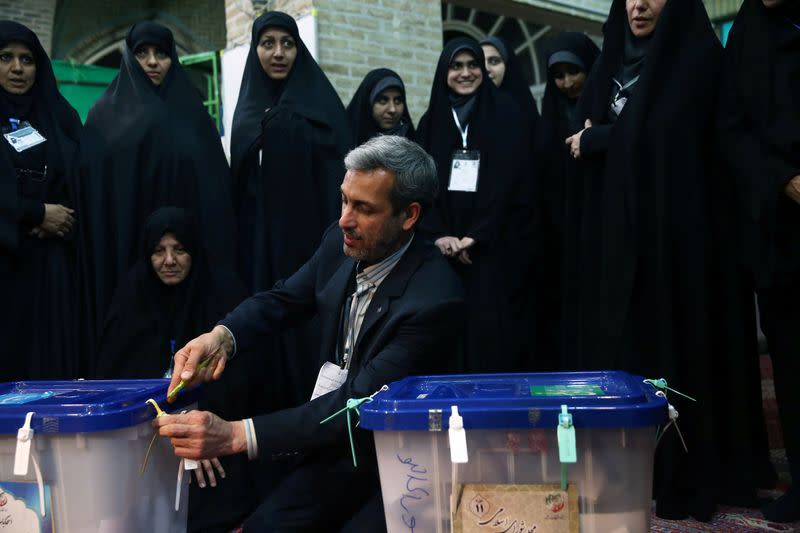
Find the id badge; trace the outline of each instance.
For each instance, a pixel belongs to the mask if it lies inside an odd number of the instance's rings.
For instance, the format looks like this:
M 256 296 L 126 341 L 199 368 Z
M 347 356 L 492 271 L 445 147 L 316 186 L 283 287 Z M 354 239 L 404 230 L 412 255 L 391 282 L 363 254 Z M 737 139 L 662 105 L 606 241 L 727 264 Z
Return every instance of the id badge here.
M 342 369 L 339 365 L 329 362 L 325 362 L 321 368 L 311 397 L 311 400 L 328 393 L 339 389 L 346 381 L 348 373 L 348 369 Z
M 18 152 L 22 152 L 30 148 L 46 141 L 46 139 L 34 128 L 28 122 L 23 122 L 20 128 L 12 132 L 4 134 L 4 136 L 8 143 Z
M 623 97 L 615 98 L 611 106 L 618 117 L 622 112 L 627 102 L 627 97 Z
M 476 150 L 457 150 L 453 153 L 448 191 L 472 192 L 476 192 L 477 188 L 480 162 L 480 153 Z

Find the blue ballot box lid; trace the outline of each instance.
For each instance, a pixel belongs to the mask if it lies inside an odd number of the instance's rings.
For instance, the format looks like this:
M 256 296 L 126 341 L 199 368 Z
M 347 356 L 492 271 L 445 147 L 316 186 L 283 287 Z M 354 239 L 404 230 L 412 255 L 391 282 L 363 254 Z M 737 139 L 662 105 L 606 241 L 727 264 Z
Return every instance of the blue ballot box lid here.
M 448 429 L 448 419 L 453 405 L 457 406 L 466 429 L 478 429 L 555 428 L 562 405 L 566 405 L 576 427 L 606 428 L 655 426 L 665 423 L 668 415 L 666 399 L 657 395 L 654 387 L 643 382 L 642 377 L 618 371 L 593 372 L 509 374 L 454 375 L 409 377 L 389 385 L 389 389 L 374 396 L 373 401 L 360 406 L 360 424 L 364 429 L 390 431 Z
M 152 397 L 165 412 L 175 412 L 196 402 L 200 392 L 196 389 L 179 393 L 175 403 L 169 405 L 166 401 L 169 379 L 148 379 L 144 380 L 62 381 L 31 381 L 6 383 L 0 384 L 0 434 L 15 434 L 23 424 L 27 413 L 33 411 L 31 426 L 35 433 L 56 434 L 107 431 L 130 427 L 155 418 L 155 409 L 145 402 Z

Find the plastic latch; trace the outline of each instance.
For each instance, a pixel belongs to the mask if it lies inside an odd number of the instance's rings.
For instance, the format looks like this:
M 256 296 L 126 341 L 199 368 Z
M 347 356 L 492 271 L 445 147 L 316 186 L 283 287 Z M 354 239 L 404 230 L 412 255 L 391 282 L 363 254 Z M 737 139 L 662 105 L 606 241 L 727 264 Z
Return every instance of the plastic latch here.
M 575 433 L 572 416 L 568 411 L 566 405 L 562 405 L 558 420 L 557 433 L 560 463 L 577 463 L 577 451 Z
M 451 406 L 451 414 L 449 418 L 449 428 L 448 432 L 450 448 L 451 463 L 468 463 L 468 453 L 465 430 L 463 426 L 463 419 L 459 414 L 457 406 Z
M 19 476 L 25 476 L 28 472 L 28 467 L 30 460 L 30 452 L 32 440 L 34 435 L 34 431 L 31 427 L 33 412 L 27 412 L 23 426 L 18 430 L 17 439 L 14 468 L 14 475 Z
M 196 470 L 199 466 L 199 465 L 198 461 L 193 460 L 186 458 L 183 459 L 184 465 L 184 469 L 188 471 L 192 470 Z

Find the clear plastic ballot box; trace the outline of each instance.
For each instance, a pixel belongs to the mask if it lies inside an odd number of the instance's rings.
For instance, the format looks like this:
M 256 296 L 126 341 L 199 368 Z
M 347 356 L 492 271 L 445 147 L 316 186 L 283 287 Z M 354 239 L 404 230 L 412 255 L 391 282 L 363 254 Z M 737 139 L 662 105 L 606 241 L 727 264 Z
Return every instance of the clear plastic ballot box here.
M 502 531 L 548 533 L 643 533 L 650 530 L 653 463 L 658 430 L 668 422 L 668 404 L 665 397 L 640 377 L 621 372 L 584 372 L 580 373 L 503 374 L 410 377 L 394 383 L 360 407 L 361 427 L 374 431 L 385 515 L 389 533 L 405 532 L 432 533 L 474 533 Z
M 168 439 L 154 436 L 151 424 L 157 413 L 146 401 L 152 398 L 167 412 L 178 412 L 192 408 L 196 402 L 197 391 L 188 391 L 179 395 L 175 404 L 166 404 L 166 393 L 169 381 L 165 379 L 148 380 L 18 382 L 0 384 L 0 531 L 57 533 L 170 532 L 186 531 L 189 471 L 184 473 Z M 152 446 L 143 472 L 141 471 L 151 440 Z

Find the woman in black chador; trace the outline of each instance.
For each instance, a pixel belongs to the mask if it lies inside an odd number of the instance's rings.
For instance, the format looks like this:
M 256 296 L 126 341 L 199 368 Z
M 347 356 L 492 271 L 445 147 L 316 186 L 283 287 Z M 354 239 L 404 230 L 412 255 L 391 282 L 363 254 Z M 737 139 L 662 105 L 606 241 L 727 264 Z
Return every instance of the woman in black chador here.
M 356 146 L 379 134 L 386 135 L 398 135 L 414 140 L 415 136 L 415 130 L 408 110 L 405 87 L 403 82 L 399 75 L 390 69 L 380 68 L 371 71 L 367 74 L 353 96 L 347 108 L 347 112 L 353 132 Z
M 714 118 L 722 49 L 700 0 L 629 2 L 614 0 L 605 29 L 604 46 L 577 106 L 576 121 L 584 128 L 566 140 L 576 166 L 567 179 L 563 366 L 569 369 L 621 369 L 651 378 L 666 378 L 671 387 L 697 398 L 696 404 L 670 393 L 670 400 L 680 412 L 679 424 L 689 452 L 685 452 L 675 430 L 665 432 L 657 449 L 654 493 L 657 515 L 667 518 L 693 517 L 709 521 L 717 501 L 754 502 L 754 489 L 750 476 L 741 476 L 759 456 L 752 447 L 755 423 L 747 409 L 755 375 L 748 372 L 755 355 L 753 309 L 731 250 L 731 229 L 725 222 L 727 203 L 719 191 L 726 188 L 714 166 L 713 151 Z M 728 460 L 733 446 L 746 450 L 735 463 Z
M 530 126 L 530 140 L 534 140 L 540 117 L 535 100 L 526 81 L 523 77 L 522 70 L 516 55 L 510 45 L 505 39 L 495 36 L 489 36 L 479 42 L 484 53 L 486 69 L 489 77 L 496 87 L 513 99 L 519 108 L 524 118 Z
M 340 187 L 344 174 L 343 157 L 353 144 L 343 105 L 332 86 L 300 38 L 295 21 L 283 12 L 268 12 L 257 18 L 253 24 L 252 39 L 233 120 L 231 150 L 235 202 L 239 224 L 240 266 L 243 280 L 252 292 L 268 290 L 277 282 L 291 275 L 313 255 L 326 227 L 338 219 L 340 212 Z M 312 391 L 318 368 L 311 368 L 311 361 L 317 361 L 316 329 L 314 322 L 278 337 L 274 347 L 277 351 L 269 364 L 280 365 L 284 360 L 293 362 L 283 370 L 272 368 L 271 373 L 278 377 L 273 391 L 280 402 L 307 401 Z
M 468 310 L 463 338 L 453 340 L 454 361 L 450 370 L 476 372 L 526 370 L 527 364 L 519 358 L 520 349 L 512 325 L 510 291 L 520 275 L 521 262 L 513 259 L 516 245 L 510 225 L 511 214 L 526 197 L 518 192 L 523 180 L 530 171 L 527 157 L 530 152 L 528 129 L 514 101 L 496 88 L 488 78 L 480 45 L 472 39 L 457 38 L 446 45 L 439 59 L 432 87 L 429 108 L 420 121 L 419 142 L 435 160 L 438 168 L 440 187 L 436 203 L 422 221 L 421 228 L 432 237 L 443 255 L 449 257 L 464 283 L 468 298 Z
M 187 342 L 213 326 L 247 296 L 244 286 L 227 268 L 209 259 L 203 240 L 188 212 L 182 208 L 164 207 L 151 214 L 145 221 L 136 263 L 122 280 L 108 311 L 101 341 L 100 356 L 94 377 L 100 379 L 156 378 L 165 376 L 171 369 L 172 355 Z M 205 461 L 198 471 L 206 483 L 209 472 L 215 476 L 214 485 L 203 488 L 193 481 L 190 498 L 189 531 L 229 531 L 241 522 L 254 503 L 246 456 L 227 456 L 211 462 Z M 205 385 L 199 407 L 227 419 L 239 419 L 257 413 L 261 390 L 255 390 L 252 373 L 248 369 L 248 356 L 230 364 L 220 381 Z
M 539 224 L 537 228 L 538 255 L 534 262 L 537 282 L 535 305 L 537 312 L 537 368 L 544 370 L 554 370 L 559 366 L 560 350 L 560 305 L 561 293 L 563 241 L 564 190 L 569 152 L 564 142 L 569 135 L 577 102 L 600 50 L 587 35 L 575 32 L 563 32 L 557 36 L 549 46 L 547 60 L 548 76 L 542 103 L 542 114 L 536 139 L 536 155 L 538 177 L 535 197 Z
M 784 522 L 800 519 L 800 390 L 793 381 L 800 371 L 800 235 L 800 6 L 795 0 L 746 0 L 735 21 L 727 44 L 725 69 L 718 116 L 720 125 L 718 140 L 737 194 L 743 260 L 756 282 L 762 327 L 768 341 L 786 451 L 792 476 L 793 488 L 785 495 L 761 509 L 769 520 Z
M 0 21 L 0 126 L 3 136 L 0 149 L 0 293 L 5 297 L 0 315 L 0 334 L 4 340 L 4 353 L 0 381 L 31 379 L 64 379 L 80 377 L 82 371 L 77 356 L 77 322 L 72 322 L 80 307 L 76 302 L 72 203 L 68 178 L 70 174 L 81 126 L 77 113 L 59 93 L 51 64 L 36 35 L 24 25 L 10 21 Z
M 87 343 L 90 349 L 95 345 L 105 318 L 105 311 L 120 280 L 137 259 L 139 231 L 149 213 L 162 206 L 168 205 L 191 208 L 197 217 L 199 228 L 212 253 L 223 259 L 233 259 L 235 234 L 229 182 L 229 169 L 215 125 L 203 105 L 201 96 L 179 63 L 174 39 L 169 29 L 152 22 L 141 22 L 131 27 L 126 38 L 119 74 L 90 111 L 81 139 L 79 173 L 77 187 L 81 237 L 81 269 L 84 303 L 87 308 Z

